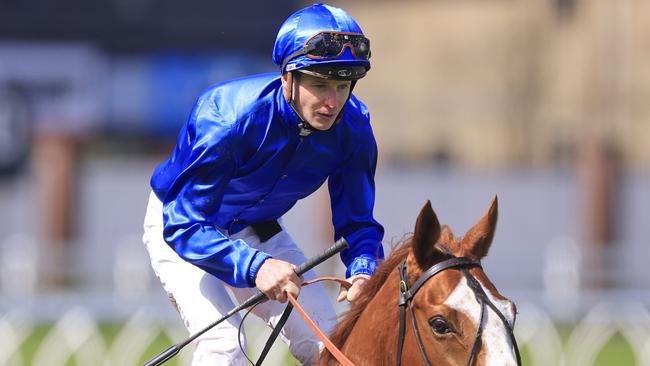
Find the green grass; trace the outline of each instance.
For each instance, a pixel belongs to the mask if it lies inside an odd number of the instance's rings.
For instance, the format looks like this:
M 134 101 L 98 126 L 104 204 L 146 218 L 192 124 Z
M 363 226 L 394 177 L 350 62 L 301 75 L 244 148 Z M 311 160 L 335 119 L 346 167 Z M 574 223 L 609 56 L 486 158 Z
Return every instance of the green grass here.
M 52 325 L 46 324 L 36 325 L 31 334 L 26 340 L 23 344 L 21 350 L 21 354 L 23 358 L 27 365 L 31 364 L 34 356 L 38 347 L 49 331 Z
M 592 366 L 635 366 L 637 363 L 632 347 L 622 335 L 617 331 L 608 341 L 598 354 L 597 358 Z M 573 328 L 573 326 L 569 324 L 561 324 L 557 326 L 563 344 L 565 347 Z
M 628 342 L 623 338 L 621 334 L 617 333 L 610 340 L 605 348 L 599 353 L 594 365 L 595 366 L 613 366 L 636 365 L 636 360 L 632 349 Z
M 52 327 L 52 324 L 40 324 L 34 327 L 29 337 L 23 343 L 20 352 L 22 358 L 26 365 L 31 365 L 38 349 Z M 161 332 L 149 346 L 145 353 L 140 358 L 139 365 L 168 347 L 172 344 L 172 340 L 167 336 Z M 122 324 L 104 324 L 100 325 L 100 330 L 103 338 L 109 348 L 116 337 L 122 328 Z M 73 356 L 67 361 L 66 366 L 88 366 L 86 365 L 78 365 Z M 181 366 L 177 358 L 173 358 L 164 365 L 173 366 Z M 191 352 L 191 350 L 184 350 L 180 352 Z
M 599 353 L 593 366 L 633 366 L 637 365 L 633 351 L 631 347 L 621 334 L 616 333 Z M 36 326 L 30 336 L 26 339 L 21 348 L 21 355 L 26 365 L 31 365 L 36 351 L 51 328 L 51 324 L 41 324 Z M 149 346 L 147 350 L 140 358 L 140 364 L 157 354 L 171 345 L 173 341 L 162 332 Z M 107 347 L 111 347 L 113 341 L 121 329 L 122 324 L 102 324 L 100 327 L 101 334 L 106 343 Z M 571 326 L 560 326 L 559 328 L 563 343 L 565 343 L 571 331 Z M 530 365 L 531 361 L 525 345 L 521 347 L 522 355 L 522 361 L 524 365 Z M 177 356 L 164 364 L 167 366 L 181 366 Z M 298 365 L 297 361 L 287 354 L 286 365 Z M 77 364 L 74 359 L 69 359 L 66 366 L 82 366 Z M 192 352 L 191 347 L 180 352 Z
M 174 343 L 170 338 L 163 334 L 160 334 L 149 347 L 146 352 L 140 357 L 139 365 L 147 361 L 159 353 L 166 349 Z M 165 365 L 174 366 L 180 366 L 179 357 L 175 357 L 165 363 Z M 188 347 L 188 349 L 184 349 L 179 352 L 192 352 L 191 347 Z

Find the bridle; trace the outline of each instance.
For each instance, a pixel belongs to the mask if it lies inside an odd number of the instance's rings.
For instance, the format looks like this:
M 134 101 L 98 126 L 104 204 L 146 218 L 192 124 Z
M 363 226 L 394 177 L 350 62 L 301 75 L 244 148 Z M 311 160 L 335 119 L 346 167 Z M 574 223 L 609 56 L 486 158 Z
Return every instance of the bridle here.
M 486 306 L 490 307 L 499 317 L 505 326 L 515 351 L 517 361 L 517 365 L 521 366 L 521 358 L 515 337 L 512 328 L 502 313 L 491 301 L 476 278 L 469 271 L 470 266 L 482 268 L 480 261 L 469 257 L 456 257 L 446 248 L 441 245 L 436 245 L 445 251 L 450 258 L 433 265 L 422 274 L 409 289 L 406 263 L 405 259 L 397 268 L 400 276 L 399 289 L 399 332 L 397 350 L 397 365 L 401 365 L 401 358 L 404 339 L 406 319 L 406 307 L 410 312 L 411 322 L 420 353 L 426 366 L 430 366 L 418 329 L 412 304 L 413 298 L 418 291 L 430 278 L 447 269 L 456 268 L 461 270 L 481 307 L 481 312 L 477 330 L 469 356 L 467 366 L 475 362 L 483 330 Z

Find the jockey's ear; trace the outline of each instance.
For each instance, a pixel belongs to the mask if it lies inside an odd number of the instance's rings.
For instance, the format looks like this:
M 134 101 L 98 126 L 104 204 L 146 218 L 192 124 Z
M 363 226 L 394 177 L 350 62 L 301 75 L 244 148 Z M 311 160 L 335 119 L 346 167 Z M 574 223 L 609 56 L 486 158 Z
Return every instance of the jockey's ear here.
M 498 202 L 496 194 L 492 200 L 489 208 L 486 214 L 470 229 L 468 231 L 462 239 L 461 244 L 464 253 L 473 257 L 480 259 L 487 255 L 495 234 L 498 215 Z
M 437 242 L 441 233 L 441 227 L 437 217 L 432 208 L 430 201 L 427 201 L 421 210 L 416 222 L 412 243 L 412 248 L 413 254 L 420 268 L 426 269 L 435 257 L 439 256 L 444 254 L 434 246 Z

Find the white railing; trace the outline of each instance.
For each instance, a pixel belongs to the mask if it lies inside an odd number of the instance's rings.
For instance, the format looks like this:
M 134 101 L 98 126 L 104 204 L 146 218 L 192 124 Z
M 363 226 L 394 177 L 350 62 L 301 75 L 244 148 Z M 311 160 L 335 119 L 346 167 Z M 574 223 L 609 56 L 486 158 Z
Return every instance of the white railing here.
M 517 320 L 516 333 L 520 345 L 525 345 L 529 352 L 528 356 L 532 365 L 539 366 L 545 365 L 562 366 L 587 366 L 594 365 L 597 357 L 614 335 L 619 333 L 629 345 L 636 361 L 636 365 L 650 366 L 650 315 L 647 309 L 638 303 L 601 303 L 593 306 L 581 320 L 573 325 L 567 341 L 563 343 L 557 325 L 548 314 L 536 307 L 530 305 L 520 307 L 521 318 Z
M 516 334 L 521 348 L 526 348 L 529 365 L 589 366 L 594 364 L 596 358 L 615 334 L 620 334 L 628 344 L 636 360 L 635 365 L 650 366 L 650 312 L 643 306 L 633 303 L 614 304 L 610 303 L 601 303 L 593 306 L 582 319 L 574 324 L 567 339 L 563 341 L 558 327 L 548 314 L 535 305 L 522 305 L 519 309 L 520 316 L 517 321 Z M 47 332 L 45 336 L 38 344 L 35 352 L 29 357 L 33 366 L 54 366 L 65 365 L 70 360 L 75 360 L 77 365 L 127 366 L 136 365 L 161 333 L 176 341 L 184 339 L 188 334 L 178 324 L 170 326 L 168 321 L 155 317 L 156 311 L 143 307 L 123 322 L 119 332 L 108 345 L 100 330 L 100 321 L 94 318 L 86 308 L 76 307 L 66 312 Z M 1 314 L 0 320 L 0 365 L 17 366 L 28 365 L 22 350 L 38 324 L 35 318 L 17 309 Z M 184 350 L 177 356 L 179 365 L 189 365 L 191 361 L 191 350 Z M 281 364 L 285 350 L 276 347 L 274 359 L 268 360 L 267 364 Z M 252 332 L 247 333 L 262 338 L 269 332 Z M 252 339 L 251 348 L 257 347 L 262 339 Z

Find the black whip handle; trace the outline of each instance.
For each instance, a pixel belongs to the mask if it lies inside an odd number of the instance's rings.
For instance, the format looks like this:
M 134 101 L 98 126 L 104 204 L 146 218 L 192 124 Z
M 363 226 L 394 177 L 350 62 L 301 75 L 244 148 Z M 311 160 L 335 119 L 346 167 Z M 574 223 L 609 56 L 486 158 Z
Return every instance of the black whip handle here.
M 320 264 L 334 255 L 347 248 L 348 248 L 348 243 L 343 237 L 337 241 L 330 247 L 320 254 L 313 257 L 300 265 L 296 267 L 295 271 L 298 276 L 302 276 L 308 271 L 312 269 Z

